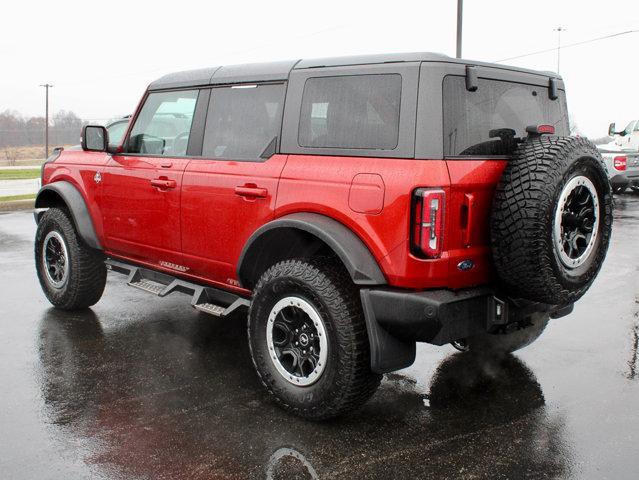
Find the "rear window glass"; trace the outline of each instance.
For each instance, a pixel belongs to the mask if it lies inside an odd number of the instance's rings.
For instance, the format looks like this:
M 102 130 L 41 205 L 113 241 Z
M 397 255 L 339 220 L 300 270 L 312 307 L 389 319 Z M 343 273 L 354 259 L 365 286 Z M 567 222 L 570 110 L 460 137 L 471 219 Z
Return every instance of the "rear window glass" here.
M 479 79 L 477 91 L 473 92 L 466 90 L 465 77 L 455 76 L 448 76 L 444 78 L 443 89 L 444 121 L 444 155 L 453 156 L 510 155 L 518 143 L 514 139 L 526 136 L 525 128 L 530 125 L 547 124 L 555 125 L 556 135 L 568 135 L 569 131 L 565 105 L 564 93 L 560 89 L 558 100 L 551 100 L 548 95 L 548 88 L 537 86 L 503 81 Z
M 217 88 L 212 89 L 206 123 L 203 148 L 203 156 L 208 158 L 242 160 L 257 160 L 277 135 L 280 129 L 281 121 L 281 112 L 284 96 L 284 84 L 267 84 Z
M 303 94 L 298 140 L 299 146 L 314 148 L 374 149 L 392 150 L 396 148 L 398 143 L 400 106 L 402 81 L 400 74 L 377 74 L 375 75 L 362 75 L 310 78 L 306 81 Z

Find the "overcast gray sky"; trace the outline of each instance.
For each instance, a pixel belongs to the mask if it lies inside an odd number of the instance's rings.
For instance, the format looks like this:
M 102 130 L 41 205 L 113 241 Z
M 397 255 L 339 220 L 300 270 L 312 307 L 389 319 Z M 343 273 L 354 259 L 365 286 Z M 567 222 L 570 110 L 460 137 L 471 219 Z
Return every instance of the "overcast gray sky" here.
M 214 65 L 367 53 L 431 51 L 455 55 L 456 0 L 388 1 L 268 1 L 206 2 L 190 0 L 168 1 L 5 0 L 1 6 L 0 45 L 0 111 L 11 109 L 27 115 L 43 115 L 45 91 L 37 85 L 47 82 L 55 85 L 51 93 L 52 110 L 69 109 L 87 119 L 104 119 L 132 112 L 149 82 L 167 72 Z M 567 44 L 627 30 L 639 29 L 639 0 L 563 0 L 534 2 L 529 0 L 465 0 L 463 57 L 483 61 L 493 61 L 557 46 L 557 34 L 552 30 L 560 25 L 566 29 L 561 42 Z M 639 32 L 561 50 L 561 73 L 566 80 L 569 110 L 584 134 L 595 137 L 604 135 L 611 120 L 620 124 L 639 117 L 638 95 L 635 86 L 639 80 Z M 556 51 L 509 61 L 513 65 L 546 70 L 556 70 Z

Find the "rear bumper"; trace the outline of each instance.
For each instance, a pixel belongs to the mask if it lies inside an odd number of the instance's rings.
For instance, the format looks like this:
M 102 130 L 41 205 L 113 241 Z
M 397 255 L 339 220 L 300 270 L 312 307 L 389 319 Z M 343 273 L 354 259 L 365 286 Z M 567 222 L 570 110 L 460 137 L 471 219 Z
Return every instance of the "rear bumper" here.
M 455 292 L 448 290 L 432 290 L 420 292 L 386 289 L 362 289 L 360 292 L 368 329 L 371 352 L 371 366 L 374 371 L 382 373 L 404 368 L 413 363 L 415 356 L 415 342 L 425 342 L 437 345 L 442 345 L 524 320 L 533 313 L 545 311 L 555 318 L 568 314 L 572 309 L 572 305 L 563 309 L 553 306 L 529 302 L 522 304 L 499 298 L 491 288 L 471 288 Z

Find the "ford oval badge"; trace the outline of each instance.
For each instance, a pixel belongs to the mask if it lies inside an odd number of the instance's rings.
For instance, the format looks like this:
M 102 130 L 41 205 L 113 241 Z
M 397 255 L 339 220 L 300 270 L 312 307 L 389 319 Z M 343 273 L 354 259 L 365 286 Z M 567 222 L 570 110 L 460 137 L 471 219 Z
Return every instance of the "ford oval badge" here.
M 467 271 L 473 268 L 474 267 L 474 263 L 471 259 L 467 259 L 462 261 L 457 264 L 457 268 L 462 271 Z

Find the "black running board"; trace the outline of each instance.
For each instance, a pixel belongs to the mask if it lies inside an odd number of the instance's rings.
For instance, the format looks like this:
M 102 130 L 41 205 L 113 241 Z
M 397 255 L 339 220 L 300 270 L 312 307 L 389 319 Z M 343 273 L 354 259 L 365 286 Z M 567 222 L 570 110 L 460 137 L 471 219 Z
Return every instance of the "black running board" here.
M 178 292 L 192 296 L 191 305 L 198 310 L 219 317 L 225 317 L 236 311 L 250 306 L 250 300 L 238 296 L 220 289 L 189 282 L 164 273 L 108 258 L 105 262 L 108 270 L 127 275 L 127 285 L 151 293 L 160 297 L 164 297 L 174 292 Z

